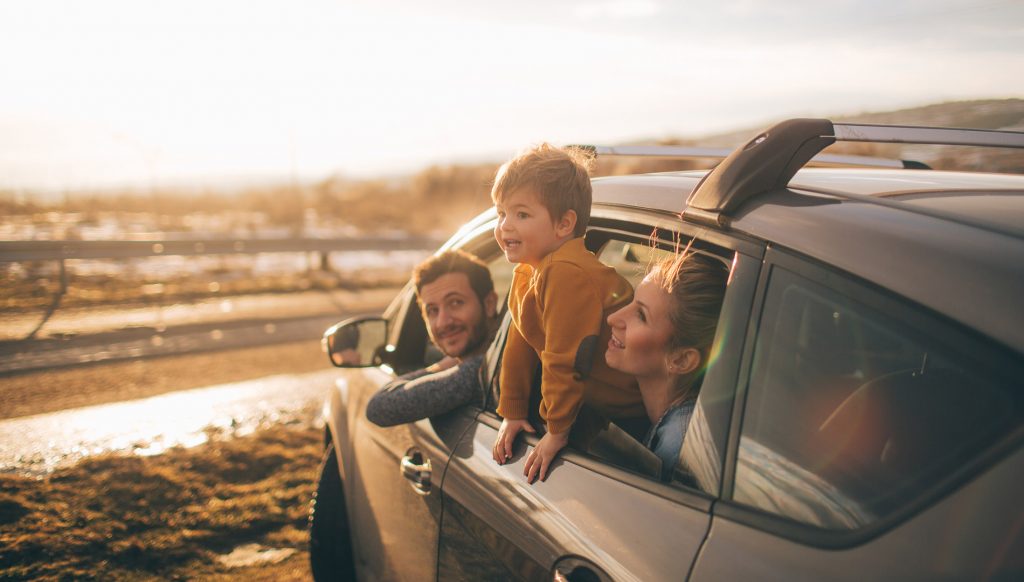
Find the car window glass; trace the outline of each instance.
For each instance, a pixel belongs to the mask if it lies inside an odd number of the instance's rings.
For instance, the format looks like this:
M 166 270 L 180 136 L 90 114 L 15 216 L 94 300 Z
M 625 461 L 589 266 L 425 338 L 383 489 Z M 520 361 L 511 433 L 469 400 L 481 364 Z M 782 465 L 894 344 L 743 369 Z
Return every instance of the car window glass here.
M 498 311 L 501 312 L 506 304 L 508 294 L 511 284 L 513 272 L 515 265 L 507 261 L 503 255 L 499 255 L 488 262 L 488 267 L 491 273 L 495 291 L 498 299 L 497 301 Z
M 610 240 L 603 247 L 598 254 L 599 261 L 612 267 L 635 288 L 642 280 L 650 266 L 672 255 L 671 250 L 652 247 L 648 241 L 643 242 L 616 240 Z
M 738 452 L 733 500 L 806 524 L 834 530 L 858 529 L 896 512 L 1021 421 L 1021 407 L 1009 381 L 994 376 L 943 341 L 837 291 L 780 268 L 773 268 L 758 332 Z M 871 292 L 864 288 L 854 296 L 863 297 Z

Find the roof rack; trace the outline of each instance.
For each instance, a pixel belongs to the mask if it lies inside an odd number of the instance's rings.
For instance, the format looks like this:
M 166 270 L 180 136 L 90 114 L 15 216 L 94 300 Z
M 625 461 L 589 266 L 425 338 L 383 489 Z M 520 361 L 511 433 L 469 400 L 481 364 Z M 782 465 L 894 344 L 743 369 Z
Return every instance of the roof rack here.
M 726 226 L 729 216 L 747 200 L 768 191 L 786 187 L 796 173 L 826 147 L 837 141 L 856 141 L 1017 148 L 1024 148 L 1024 132 L 904 126 L 836 124 L 826 119 L 793 119 L 779 123 L 760 133 L 728 155 L 722 162 L 706 174 L 688 198 L 682 215 L 684 220 L 718 226 Z
M 725 159 L 734 150 L 727 148 L 656 145 L 619 146 L 574 145 L 566 146 L 584 150 L 594 157 L 605 156 L 630 156 L 666 159 Z M 926 164 L 912 160 L 900 160 L 854 155 L 818 154 L 811 159 L 812 163 L 831 165 L 913 169 L 931 169 Z

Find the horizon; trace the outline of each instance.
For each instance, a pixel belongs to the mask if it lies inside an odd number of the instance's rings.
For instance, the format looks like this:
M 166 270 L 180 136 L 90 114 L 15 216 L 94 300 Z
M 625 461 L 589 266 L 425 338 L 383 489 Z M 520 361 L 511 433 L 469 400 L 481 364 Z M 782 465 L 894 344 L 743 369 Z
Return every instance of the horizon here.
M 706 136 L 756 127 L 793 116 L 844 116 L 962 100 L 1014 98 L 1024 95 L 1024 78 L 1006 72 L 1024 69 L 1024 3 L 1000 1 L 977 5 L 967 0 L 820 3 L 796 0 L 764 6 L 751 2 L 588 1 L 548 6 L 538 0 L 503 8 L 440 0 L 426 7 L 408 0 L 370 4 L 322 0 L 299 3 L 225 1 L 146 5 L 125 0 L 99 0 L 85 4 L 58 0 L 0 6 L 0 71 L 11 85 L 0 94 L 0 189 L 52 193 L 117 189 L 151 190 L 249 183 L 310 182 L 337 175 L 350 179 L 405 176 L 430 166 L 499 161 L 533 142 L 602 143 Z

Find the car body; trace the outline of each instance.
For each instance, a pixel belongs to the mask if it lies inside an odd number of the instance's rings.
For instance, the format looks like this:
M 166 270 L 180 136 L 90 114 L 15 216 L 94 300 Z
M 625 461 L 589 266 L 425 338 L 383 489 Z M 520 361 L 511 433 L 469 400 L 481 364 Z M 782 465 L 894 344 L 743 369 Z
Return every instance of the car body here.
M 708 371 L 671 482 L 662 482 L 646 448 L 612 425 L 588 451 L 566 449 L 546 481 L 528 485 L 522 473 L 525 454 L 538 440 L 527 435 L 509 464 L 498 466 L 490 456 L 501 419 L 494 413 L 501 333 L 488 354 L 480 401 L 430 419 L 389 428 L 372 425 L 363 412 L 368 398 L 398 374 L 424 366 L 433 357 L 411 285 L 401 291 L 382 318 L 347 323 L 379 323 L 376 339 L 367 340 L 376 365 L 345 369 L 325 405 L 325 454 L 312 518 L 314 572 L 319 580 L 340 572 L 367 580 L 543 579 L 618 580 L 851 579 L 1019 579 L 1024 572 L 1024 510 L 1020 494 L 1024 466 L 1024 177 L 911 169 L 803 168 L 824 145 L 814 140 L 852 131 L 821 119 L 768 129 L 712 170 L 596 178 L 587 247 L 637 284 L 646 265 L 692 241 L 691 249 L 720 259 L 732 269 Z M 489 264 L 498 290 L 507 290 L 511 272 L 491 234 L 497 216 L 490 210 L 466 225 L 443 247 L 469 250 Z

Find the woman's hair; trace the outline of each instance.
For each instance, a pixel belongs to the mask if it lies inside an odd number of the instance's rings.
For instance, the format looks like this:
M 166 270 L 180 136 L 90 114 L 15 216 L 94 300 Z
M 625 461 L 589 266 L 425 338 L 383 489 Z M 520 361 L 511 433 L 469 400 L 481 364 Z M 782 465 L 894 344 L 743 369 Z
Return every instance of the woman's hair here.
M 710 351 L 718 323 L 730 271 L 721 260 L 693 252 L 687 250 L 654 265 L 649 274 L 653 281 L 669 294 L 669 317 L 673 330 L 665 350 L 693 347 L 701 353 L 701 362 L 696 373 L 687 375 L 679 379 L 683 384 L 692 386 L 702 375 L 709 362 Z

